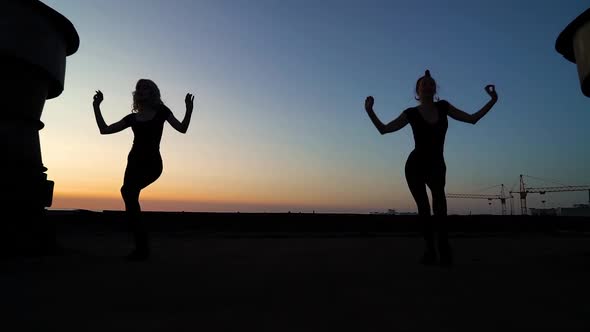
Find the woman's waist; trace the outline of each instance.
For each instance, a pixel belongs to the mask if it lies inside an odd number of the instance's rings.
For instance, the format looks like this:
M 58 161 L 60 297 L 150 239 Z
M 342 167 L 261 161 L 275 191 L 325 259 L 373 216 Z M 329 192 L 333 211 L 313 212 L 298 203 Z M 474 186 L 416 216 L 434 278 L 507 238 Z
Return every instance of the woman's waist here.
M 435 161 L 443 161 L 444 163 L 444 150 L 442 149 L 423 149 L 415 148 L 410 154 L 409 158 L 414 158 L 422 160 Z
M 159 148 L 138 146 L 134 145 L 131 149 L 128 155 L 130 158 L 149 159 L 161 159 L 161 156 Z

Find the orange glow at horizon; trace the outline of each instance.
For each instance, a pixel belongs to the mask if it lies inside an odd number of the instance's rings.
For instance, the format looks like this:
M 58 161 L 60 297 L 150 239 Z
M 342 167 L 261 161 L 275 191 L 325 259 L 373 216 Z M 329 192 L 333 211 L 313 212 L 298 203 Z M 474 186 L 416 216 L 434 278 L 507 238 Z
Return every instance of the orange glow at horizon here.
M 142 210 L 147 211 L 182 211 L 205 212 L 238 211 L 248 212 L 303 211 L 339 211 L 343 212 L 352 211 L 366 212 L 375 210 L 384 210 L 377 208 L 372 209 L 368 206 L 364 206 L 361 204 L 350 204 L 350 202 L 340 202 L 332 204 L 324 202 L 320 203 L 316 202 L 301 202 L 301 200 L 286 201 L 250 200 L 233 201 L 221 200 L 190 200 L 186 198 L 179 200 L 146 195 L 140 199 Z M 54 193 L 53 203 L 50 209 L 83 209 L 100 211 L 101 210 L 124 210 L 124 204 L 120 197 L 109 195 L 96 196 Z

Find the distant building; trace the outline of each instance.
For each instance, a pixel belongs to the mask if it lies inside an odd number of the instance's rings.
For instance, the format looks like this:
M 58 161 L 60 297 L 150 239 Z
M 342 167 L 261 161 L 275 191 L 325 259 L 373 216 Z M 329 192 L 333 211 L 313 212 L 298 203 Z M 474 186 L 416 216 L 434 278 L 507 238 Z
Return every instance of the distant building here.
M 590 216 L 590 205 L 586 204 L 576 204 L 572 207 L 566 208 L 558 208 L 559 210 L 559 215 L 564 216 Z
M 397 210 L 393 209 L 389 209 L 385 212 L 370 212 L 370 214 L 379 215 L 395 215 L 402 216 L 413 215 L 417 215 L 417 213 L 415 212 L 398 212 Z
M 557 216 L 558 214 L 558 209 L 556 208 L 530 208 L 530 214 L 533 216 Z
M 397 213 L 397 215 L 418 215 L 418 213 L 416 212 L 401 212 Z
M 399 213 L 394 209 L 389 209 L 385 212 L 370 212 L 370 214 L 385 215 L 398 215 Z
M 546 208 L 530 208 L 530 214 L 534 216 L 590 216 L 590 205 L 586 204 L 574 204 L 573 207 L 568 207 Z

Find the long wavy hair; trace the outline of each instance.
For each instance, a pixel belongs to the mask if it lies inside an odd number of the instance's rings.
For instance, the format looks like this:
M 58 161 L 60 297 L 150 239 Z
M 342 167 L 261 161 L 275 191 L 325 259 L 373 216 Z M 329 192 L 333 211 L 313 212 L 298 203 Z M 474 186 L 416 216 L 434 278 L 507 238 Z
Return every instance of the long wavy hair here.
M 161 96 L 160 91 L 158 87 L 152 80 L 148 79 L 139 79 L 136 85 L 136 91 L 132 92 L 133 97 L 132 112 L 136 113 L 141 111 L 145 106 L 149 106 L 164 105 L 163 101 L 161 100 Z M 150 91 L 146 99 L 141 101 L 137 100 L 136 94 L 137 90 L 141 85 L 148 86 Z

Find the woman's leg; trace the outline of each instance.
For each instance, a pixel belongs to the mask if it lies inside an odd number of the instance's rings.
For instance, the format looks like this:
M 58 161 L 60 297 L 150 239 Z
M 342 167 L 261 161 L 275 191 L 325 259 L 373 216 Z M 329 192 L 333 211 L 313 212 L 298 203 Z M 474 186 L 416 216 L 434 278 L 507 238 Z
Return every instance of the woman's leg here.
M 158 179 L 162 171 L 161 158 L 158 162 L 146 163 L 148 162 L 138 163 L 135 161 L 130 162 L 127 167 L 125 172 L 124 183 L 120 190 L 125 204 L 128 221 L 133 234 L 136 248 L 130 256 L 131 259 L 144 259 L 148 257 L 150 252 L 148 233 L 142 220 L 141 215 L 141 209 L 139 201 L 140 191 Z
M 141 210 L 139 201 L 139 197 L 141 189 L 140 189 L 138 184 L 133 182 L 126 179 L 126 180 L 121 188 L 121 194 L 124 201 L 126 212 L 130 214 L 139 214 Z
M 131 183 L 127 180 L 121 188 L 121 193 L 125 203 L 127 219 L 129 226 L 134 238 L 135 245 L 135 249 L 130 258 L 143 258 L 149 256 L 149 244 L 147 232 L 141 219 L 141 210 L 139 200 L 140 189 L 137 184 Z
M 446 166 L 443 161 L 442 163 L 433 169 L 428 179 L 427 184 L 431 190 L 433 203 L 433 213 L 435 218 L 439 252 L 440 256 L 441 264 L 448 265 L 452 265 L 452 256 L 450 244 L 448 240 L 447 219 L 447 204 L 445 191 L 446 177 Z
M 406 164 L 405 171 L 406 180 L 411 193 L 417 205 L 419 217 L 421 223 L 423 236 L 425 241 L 426 251 L 423 259 L 423 263 L 428 264 L 433 264 L 436 259 L 436 255 L 434 239 L 434 233 L 430 209 L 429 199 L 427 194 L 423 171 L 421 165 L 418 163 L 410 156 Z

